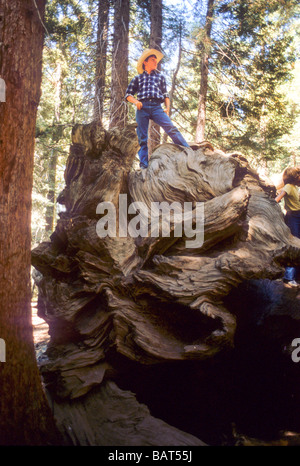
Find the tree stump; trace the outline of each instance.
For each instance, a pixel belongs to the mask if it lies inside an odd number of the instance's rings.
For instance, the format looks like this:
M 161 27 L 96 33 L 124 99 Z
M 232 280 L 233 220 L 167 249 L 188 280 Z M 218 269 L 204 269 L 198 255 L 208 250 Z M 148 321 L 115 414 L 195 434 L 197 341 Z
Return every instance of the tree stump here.
M 105 131 L 99 124 L 74 126 L 70 151 L 65 172 L 65 187 L 58 200 L 65 206 L 50 242 L 41 243 L 32 253 L 32 264 L 44 275 L 39 284 L 38 315 L 49 323 L 50 341 L 47 352 L 48 359 L 42 364 L 41 369 L 47 387 L 56 397 L 68 399 L 78 398 L 114 375 L 118 368 L 116 355 L 143 365 L 152 365 L 168 361 L 205 360 L 232 348 L 236 326 L 235 314 L 223 304 L 225 297 L 244 280 L 282 277 L 285 265 L 300 262 L 300 240 L 292 236 L 284 221 L 280 207 L 275 201 L 275 188 L 272 183 L 260 178 L 239 153 L 226 154 L 206 143 L 189 148 L 168 144 L 159 145 L 153 152 L 147 170 L 132 170 L 138 147 L 134 124 L 122 130 Z M 195 234 L 204 226 L 204 238 L 194 247 L 188 247 L 191 235 L 182 228 L 182 235 L 177 235 L 180 222 L 175 214 L 170 216 L 169 235 L 164 235 L 164 225 L 160 224 L 159 235 L 151 235 L 151 218 L 146 216 L 157 203 L 181 206 L 184 213 L 182 221 L 189 220 Z M 107 211 L 99 209 L 99 205 L 113 208 L 117 219 L 116 235 L 99 237 L 99 220 L 104 219 Z M 198 223 L 197 216 L 199 206 L 204 206 L 204 216 Z M 144 233 L 133 236 L 132 231 Z

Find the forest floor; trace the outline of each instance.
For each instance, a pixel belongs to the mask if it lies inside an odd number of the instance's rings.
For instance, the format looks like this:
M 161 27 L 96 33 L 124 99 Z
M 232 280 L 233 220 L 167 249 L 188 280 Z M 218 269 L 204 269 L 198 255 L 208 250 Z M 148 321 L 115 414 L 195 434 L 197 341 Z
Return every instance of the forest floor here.
M 33 299 L 31 305 L 32 311 L 32 315 L 33 335 L 36 352 L 37 359 L 39 359 L 46 350 L 47 344 L 50 338 L 48 331 L 49 328 L 47 323 L 37 315 L 37 300 Z

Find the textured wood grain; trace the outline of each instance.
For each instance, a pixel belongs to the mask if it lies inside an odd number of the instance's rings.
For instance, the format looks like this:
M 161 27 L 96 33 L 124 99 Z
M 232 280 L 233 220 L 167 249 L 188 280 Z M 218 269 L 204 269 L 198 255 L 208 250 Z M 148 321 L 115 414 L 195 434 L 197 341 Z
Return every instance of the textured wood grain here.
M 83 395 L 118 371 L 114 355 L 119 354 L 142 364 L 194 359 L 203 360 L 232 348 L 236 326 L 235 314 L 224 305 L 224 300 L 231 290 L 245 280 L 264 278 L 274 279 L 282 276 L 285 264 L 300 262 L 300 241 L 292 236 L 284 221 L 282 211 L 275 201 L 275 188 L 273 184 L 260 178 L 240 153 L 226 154 L 206 142 L 189 149 L 167 143 L 156 148 L 146 170 L 132 170 L 138 147 L 134 126 L 108 132 L 94 124 L 75 126 L 65 175 L 66 186 L 60 197 L 60 202 L 66 205 L 66 212 L 62 213 L 50 242 L 41 244 L 32 252 L 33 264 L 44 275 L 39 287 L 39 313 L 49 324 L 51 339 L 48 351 L 48 361 L 44 362 L 42 369 L 47 386 L 56 396 L 74 398 Z M 192 203 L 192 225 L 196 225 L 195 215 L 197 203 L 204 202 L 204 242 L 196 248 L 187 248 L 185 235 L 175 237 L 176 220 L 170 222 L 170 236 L 121 237 L 118 229 L 116 237 L 99 238 L 96 231 L 98 216 L 95 210 L 101 201 L 111 201 L 119 215 L 119 194 L 127 195 L 127 203 L 143 202 L 148 210 L 153 202 L 176 202 L 182 207 L 186 201 Z
M 138 403 L 133 393 L 120 390 L 114 382 L 108 380 L 102 386 L 85 396 L 83 400 L 73 400 L 55 401 L 50 397 L 54 415 L 57 421 L 59 428 L 63 435 L 66 445 L 95 446 L 197 446 L 205 446 L 205 443 L 194 436 L 186 433 L 152 416 L 145 405 Z

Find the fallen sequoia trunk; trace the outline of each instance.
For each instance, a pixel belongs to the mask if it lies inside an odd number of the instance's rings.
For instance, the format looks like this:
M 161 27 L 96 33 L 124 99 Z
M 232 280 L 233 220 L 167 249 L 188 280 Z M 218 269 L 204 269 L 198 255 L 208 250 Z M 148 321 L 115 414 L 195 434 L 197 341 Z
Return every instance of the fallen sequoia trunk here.
M 236 330 L 236 314 L 223 303 L 231 291 L 246 280 L 280 278 L 283 273 L 283 266 L 300 261 L 300 241 L 291 235 L 283 220 L 281 209 L 275 202 L 275 186 L 261 179 L 240 154 L 225 154 L 206 143 L 188 149 L 168 143 L 157 147 L 152 156 L 147 170 L 132 170 L 138 146 L 134 126 L 109 132 L 94 124 L 76 126 L 73 131 L 71 147 L 65 173 L 65 188 L 58 201 L 66 207 L 49 242 L 41 243 L 32 253 L 32 263 L 40 272 L 38 312 L 49 324 L 50 343 L 41 369 L 47 388 L 54 398 L 70 402 L 106 384 L 105 380 L 117 378 L 131 367 L 158 367 L 164 363 L 204 363 L 232 349 Z M 165 209 L 162 224 L 157 228 L 158 217 L 150 216 L 158 206 Z M 175 215 L 168 215 L 170 206 L 175 208 Z M 110 235 L 103 236 L 106 227 Z
M 50 401 L 58 427 L 66 444 L 85 446 L 203 446 L 206 444 L 194 436 L 181 431 L 150 415 L 148 408 L 143 404 L 139 404 L 132 392 L 121 390 L 113 381 L 106 381 L 97 389 L 92 390 L 86 395 L 75 400 L 53 401 L 50 396 Z

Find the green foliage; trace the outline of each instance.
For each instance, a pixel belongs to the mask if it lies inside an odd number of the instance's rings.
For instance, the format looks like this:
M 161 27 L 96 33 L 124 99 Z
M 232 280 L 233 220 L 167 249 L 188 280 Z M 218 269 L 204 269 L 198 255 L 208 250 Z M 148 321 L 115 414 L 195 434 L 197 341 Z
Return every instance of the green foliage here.
M 92 53 L 95 41 L 93 27 L 94 14 L 89 4 L 80 5 L 78 1 L 70 0 L 66 1 L 50 0 L 47 4 L 45 24 L 47 30 L 43 58 L 43 69 L 42 92 L 38 113 L 36 128 L 36 142 L 33 197 L 33 213 L 32 220 L 33 242 L 38 242 L 45 239 L 51 232 L 45 232 L 46 222 L 45 218 L 48 212 L 56 206 L 56 195 L 63 189 L 64 181 L 63 177 L 66 159 L 68 155 L 72 126 L 78 122 L 88 122 L 93 104 L 93 82 L 94 66 Z M 54 199 L 49 200 L 51 191 L 54 191 Z
M 194 43 L 192 60 L 194 73 L 194 77 L 190 84 L 190 95 L 195 96 L 199 87 L 200 57 L 203 50 L 210 52 L 206 134 L 208 139 L 226 150 L 238 150 L 246 154 L 254 164 L 267 166 L 279 156 L 289 157 L 289 149 L 282 138 L 290 133 L 296 121 L 298 113 L 288 102 L 287 96 L 282 87 L 293 79 L 293 69 L 296 59 L 293 26 L 296 20 L 295 8 L 297 4 L 294 0 L 281 1 L 273 0 L 267 3 L 260 0 L 254 1 L 221 1 L 216 3 L 211 42 L 204 43 L 203 27 L 193 29 L 191 37 Z M 195 123 L 197 106 L 195 100 L 192 109 Z
M 172 119 L 189 141 L 194 141 L 198 107 L 201 68 L 200 61 L 203 52 L 209 53 L 209 74 L 206 116 L 206 138 L 225 151 L 238 151 L 245 154 L 254 167 L 263 168 L 267 174 L 284 169 L 289 164 L 299 163 L 300 153 L 300 100 L 298 83 L 300 78 L 299 51 L 299 8 L 296 0 L 223 0 L 215 0 L 211 39 L 207 39 L 204 29 L 207 3 L 199 0 L 163 0 L 163 45 L 164 56 L 162 67 L 170 88 L 175 68 L 178 72 L 173 99 Z M 90 122 L 93 117 L 93 109 L 98 8 L 98 0 L 48 0 L 45 22 L 47 33 L 45 39 L 42 92 L 36 128 L 36 150 L 33 199 L 33 241 L 39 242 L 47 237 L 45 215 L 55 204 L 49 195 L 53 189 L 57 195 L 63 188 L 65 163 L 69 152 L 71 129 L 74 124 Z M 132 0 L 130 17 L 129 80 L 136 74 L 136 62 L 143 49 L 149 47 L 151 0 Z M 111 57 L 113 32 L 113 1 L 109 19 L 108 54 L 103 124 L 108 127 L 110 100 Z M 129 121 L 135 120 L 135 108 L 128 104 Z M 179 43 L 182 52 L 179 64 Z

